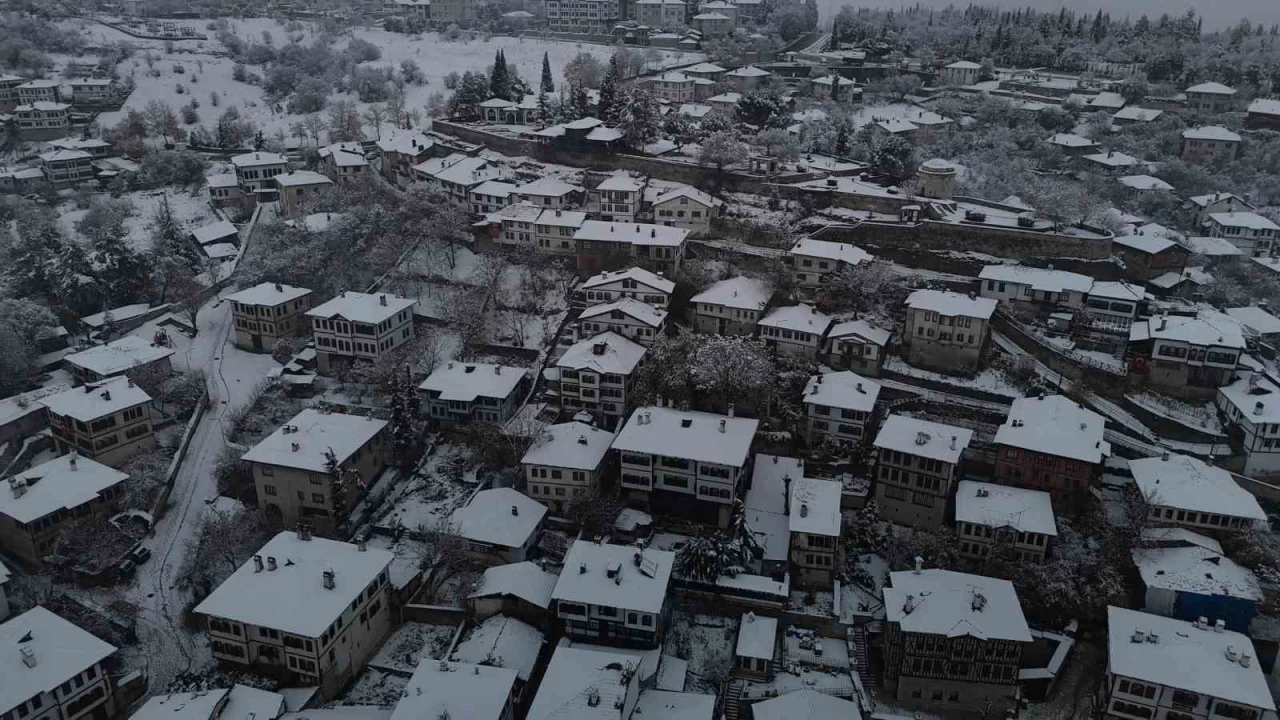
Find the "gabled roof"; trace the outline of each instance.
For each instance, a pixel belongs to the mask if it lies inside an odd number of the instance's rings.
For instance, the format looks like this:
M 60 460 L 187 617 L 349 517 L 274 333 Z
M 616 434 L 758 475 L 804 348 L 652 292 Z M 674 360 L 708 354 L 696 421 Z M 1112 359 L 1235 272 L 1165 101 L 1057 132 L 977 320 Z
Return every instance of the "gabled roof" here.
M 522 201 L 506 206 L 494 214 L 503 221 L 508 221 L 527 222 L 532 223 L 536 221 L 543 211 L 541 207 L 528 202 Z
M 726 75 L 738 77 L 762 77 L 772 75 L 769 71 L 759 68 L 753 65 L 749 65 L 729 71 Z
M 1051 144 L 1070 148 L 1093 147 L 1099 144 L 1090 139 L 1073 133 L 1058 133 L 1048 137 L 1047 142 Z
M 287 164 L 287 158 L 280 154 L 269 152 L 253 152 L 235 156 L 231 158 L 232 164 L 237 167 L 255 167 L 267 165 L 282 165 Z
M 1018 265 L 985 265 L 980 273 L 979 280 L 991 280 L 1028 285 L 1034 290 L 1059 293 L 1066 291 L 1086 293 L 1093 284 L 1093 279 L 1088 276 L 1062 270 L 1047 269 Z
M 1119 178 L 1118 182 L 1125 186 L 1136 190 L 1149 191 L 1170 191 L 1175 190 L 1173 186 L 1167 182 L 1159 178 L 1149 175 L 1143 174 L 1126 176 Z
M 475 590 L 467 597 L 474 598 L 509 596 L 517 597 L 531 604 L 545 609 L 549 607 L 553 591 L 559 575 L 544 570 L 533 562 L 521 562 L 491 567 L 484 571 Z
M 431 392 L 439 392 L 441 400 L 449 401 L 474 402 L 477 397 L 506 399 L 529 373 L 523 368 L 484 363 L 468 363 L 452 361 L 438 368 L 420 384 L 419 389 Z
M 1280 115 L 1280 100 L 1259 98 L 1252 101 L 1248 107 L 1247 112 L 1251 114 L 1274 115 Z
M 684 243 L 690 233 L 688 229 L 644 223 L 633 223 L 586 220 L 574 235 L 574 240 L 626 243 L 637 245 L 678 246 Z
M 241 290 L 224 298 L 228 301 L 249 305 L 272 307 L 304 297 L 312 292 L 310 289 L 294 287 L 276 283 L 263 282 L 255 286 Z
M 634 179 L 627 175 L 623 174 L 616 174 L 610 176 L 601 182 L 595 189 L 599 190 L 637 192 L 641 191 L 643 187 L 643 183 Z
M 517 186 L 508 182 L 497 180 L 488 180 L 468 190 L 471 194 L 484 195 L 494 197 L 507 197 L 516 192 Z
M 579 192 L 582 188 L 551 177 L 543 177 L 517 187 L 517 192 L 522 195 L 533 195 L 543 197 L 562 197 L 570 193 Z
M 1156 254 L 1172 248 L 1178 247 L 1178 243 L 1166 237 L 1158 235 L 1125 235 L 1113 237 L 1112 242 L 1137 251 L 1149 254 Z
M 295 170 L 290 172 L 277 175 L 272 178 L 280 187 L 294 187 L 316 185 L 330 185 L 333 181 L 324 174 L 312 171 L 304 170 Z
M 635 409 L 612 446 L 617 450 L 656 454 L 736 467 L 744 467 L 759 421 L 750 418 L 730 417 L 704 412 L 650 406 Z
M 0 514 L 8 517 L 19 523 L 30 523 L 60 511 L 70 512 L 98 498 L 102 492 L 127 480 L 129 476 L 110 467 L 73 453 L 57 457 L 15 475 L 13 479 L 26 482 L 26 489 L 19 498 L 9 487 L 0 486 Z
M 218 221 L 193 229 L 192 234 L 198 243 L 202 245 L 223 241 L 226 238 L 238 235 L 238 229 L 230 221 L 224 220 L 218 220 Z
M 539 433 L 533 444 L 520 460 L 522 464 L 578 469 L 592 471 L 599 467 L 611 448 L 615 437 L 614 433 L 582 422 L 575 421 L 548 426 Z
M 957 522 L 966 522 L 994 528 L 1010 527 L 1017 531 L 1057 536 L 1055 517 L 1049 493 L 1035 490 L 975 481 L 962 480 L 958 484 L 955 499 L 955 518 Z
M 640 267 L 631 267 L 623 270 L 602 272 L 584 281 L 581 287 L 587 289 L 599 287 L 626 279 L 634 280 L 637 284 L 646 286 L 662 293 L 671 293 L 675 287 L 675 283 L 666 277 Z
M 789 255 L 811 257 L 847 262 L 853 266 L 873 259 L 872 255 L 864 250 L 852 244 L 819 240 L 809 237 L 805 237 L 796 242 L 788 252 Z
M 536 531 L 547 511 L 546 506 L 512 488 L 503 487 L 483 490 L 475 494 L 467 505 L 457 509 L 449 516 L 449 523 L 452 534 L 474 542 L 508 548 L 519 548 L 524 546 Z
M 1130 331 L 1130 342 L 1149 340 L 1162 340 L 1187 343 L 1193 345 L 1242 349 L 1246 348 L 1246 342 L 1239 322 L 1224 314 L 1214 311 L 1202 310 L 1197 317 L 1175 316 L 1164 316 L 1134 323 Z
M 386 420 L 339 413 L 323 413 L 313 408 L 306 408 L 256 445 L 241 458 L 245 461 L 300 469 L 320 473 L 327 473 L 327 453 L 332 452 L 339 463 L 343 463 L 388 425 Z
M 812 376 L 807 383 L 803 395 L 803 402 L 825 406 L 864 412 L 869 412 L 873 409 L 881 388 L 880 384 L 851 371 L 840 371 Z
M 614 301 L 589 307 L 582 311 L 580 319 L 584 320 L 609 315 L 617 311 L 652 328 L 656 328 L 662 325 L 667 318 L 668 313 L 649 304 L 630 297 L 621 297 Z
M 698 303 L 720 305 L 731 308 L 753 310 L 762 310 L 767 304 L 772 292 L 764 281 L 746 276 L 738 276 L 716 282 L 705 290 L 693 297 L 690 302 L 694 304 Z
M 46 406 L 52 414 L 71 418 L 85 422 L 89 422 L 140 404 L 150 402 L 151 398 L 147 393 L 124 377 L 119 377 L 96 383 L 91 383 L 54 395 L 42 398 L 39 402 Z
M 1149 504 L 1177 509 L 1246 518 L 1265 522 L 1267 517 L 1254 495 L 1238 485 L 1228 471 L 1208 464 L 1197 458 L 1179 454 L 1170 454 L 1166 456 L 1130 460 L 1129 468 L 1137 487 Z
M 645 356 L 647 349 L 622 335 L 608 331 L 574 343 L 556 362 L 556 367 L 580 370 L 590 370 L 598 373 L 628 375 L 633 372 Z
M 421 720 L 445 717 L 455 720 L 501 720 L 509 715 L 505 713 L 517 676 L 517 671 L 505 667 L 434 660 L 424 657 L 417 666 L 391 716 L 391 720 Z
M 1203 126 L 1203 127 L 1187 129 L 1182 134 L 1182 138 L 1189 139 L 1230 142 L 1241 142 L 1241 136 L 1221 126 Z
M 1226 308 L 1225 313 L 1230 317 L 1256 333 L 1265 335 L 1280 334 L 1280 319 L 1263 308 L 1256 306 L 1245 306 L 1247 307 Z
M 1138 122 L 1149 122 L 1155 119 L 1161 115 L 1164 111 L 1157 109 L 1149 109 L 1131 105 L 1121 109 L 1112 115 L 1113 119 L 1126 120 L 1132 120 Z
M 1142 164 L 1142 161 L 1134 157 L 1121 152 L 1111 151 L 1104 153 L 1100 153 L 1082 156 L 1087 160 L 1111 167 L 1127 167 Z
M 818 311 L 815 307 L 801 303 L 797 305 L 775 308 L 757 322 L 759 326 L 774 327 L 787 330 L 810 333 L 821 337 L 831 325 L 832 319 L 827 315 Z
M 579 539 L 571 544 L 566 554 L 562 571 L 552 596 L 556 600 L 609 607 L 640 612 L 659 613 L 664 605 L 675 557 L 674 552 L 600 543 Z
M 503 615 L 493 615 L 476 624 L 467 636 L 457 644 L 450 655 L 450 661 L 481 664 L 511 669 L 515 671 L 520 680 L 527 682 L 535 672 L 539 655 L 545 640 L 542 632 L 537 628 L 519 619 Z
M 752 705 L 751 709 L 753 720 L 861 720 L 862 716 L 857 703 L 820 692 L 809 687 L 805 687 Z
M 894 572 L 890 574 L 890 585 L 882 588 L 887 621 L 898 623 L 904 632 L 937 635 L 953 638 L 969 636 L 979 640 L 1007 640 L 1030 643 L 1032 638 L 1013 584 L 1005 580 L 938 569 Z
M 391 318 L 401 311 L 411 308 L 416 304 L 416 300 L 400 297 L 386 293 L 369 294 L 352 291 L 344 291 L 336 297 L 306 312 L 306 317 L 328 319 L 339 317 L 354 322 L 373 324 L 375 325 Z
M 0 625 L 0 644 L 5 650 L 0 656 L 0 703 L 0 714 L 5 714 L 39 694 L 54 692 L 56 688 L 115 653 L 116 648 L 41 606 L 38 606 Z M 36 661 L 34 667 L 27 667 L 18 649 L 26 647 L 31 651 Z
M 755 457 L 751 486 L 745 495 L 744 505 L 747 509 L 782 514 L 786 512 L 786 493 L 787 479 L 794 480 L 804 477 L 804 461 L 797 458 L 759 453 Z
M 687 185 L 681 185 L 659 196 L 653 201 L 655 205 L 678 199 L 683 197 L 707 207 L 715 207 L 724 203 L 709 194 L 691 186 Z
M 1007 420 L 998 430 L 994 440 L 996 444 L 1097 464 L 1110 454 L 1110 445 L 1102 439 L 1104 434 L 1104 422 L 1101 416 L 1060 395 L 1018 398 L 1013 401 Z
M 1234 95 L 1236 90 L 1223 84 L 1216 82 L 1205 82 L 1186 88 L 1185 93 L 1198 93 L 1228 95 Z
M 849 337 L 859 337 L 879 346 L 883 346 L 888 343 L 892 335 L 891 331 L 877 327 L 864 320 L 853 320 L 837 323 L 832 326 L 828 333 L 828 339 L 837 339 Z
M 973 431 L 967 428 L 958 427 L 898 414 L 890 414 L 883 424 L 874 442 L 874 447 L 941 461 L 953 465 L 959 462 L 961 456 L 972 440 Z
M 1208 216 L 1211 221 L 1217 224 L 1228 227 L 1237 227 L 1255 230 L 1263 230 L 1280 231 L 1280 227 L 1266 217 L 1253 212 L 1228 212 L 1226 213 L 1212 213 Z

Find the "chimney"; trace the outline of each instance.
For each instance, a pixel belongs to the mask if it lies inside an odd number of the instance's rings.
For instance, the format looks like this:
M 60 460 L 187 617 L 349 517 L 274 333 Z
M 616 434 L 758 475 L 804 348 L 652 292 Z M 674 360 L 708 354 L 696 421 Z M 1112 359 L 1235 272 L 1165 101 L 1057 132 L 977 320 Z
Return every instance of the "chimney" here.
M 274 287 L 277 292 L 283 292 L 283 289 L 281 284 L 277 282 L 278 283 L 275 283 Z
M 310 541 L 312 538 L 311 526 L 302 523 L 299 523 L 296 528 L 296 532 L 297 538 L 301 541 Z
M 296 442 L 292 442 L 291 445 L 291 449 L 293 452 L 297 452 L 300 448 L 300 444 Z
M 1246 650 L 1242 650 L 1240 654 L 1239 663 L 1242 667 L 1246 668 L 1250 667 L 1252 659 L 1251 654 Z
M 736 409 L 735 404 L 729 403 L 727 410 L 727 414 L 729 418 L 735 417 L 735 413 Z M 775 458 L 776 461 L 776 455 Z
M 104 391 L 101 396 L 104 401 L 109 401 L 111 400 L 111 396 L 109 391 Z
M 905 614 L 910 614 L 914 610 L 916 606 L 915 601 L 915 595 L 912 594 L 907 596 L 904 606 L 903 610 Z
M 254 572 L 258 573 L 262 572 L 263 568 L 263 561 L 261 555 L 253 555 L 254 568 Z
M 1223 633 L 1225 629 L 1225 622 L 1222 618 L 1215 621 L 1214 630 L 1217 633 Z
M 1255 403 L 1254 414 L 1257 415 L 1261 415 L 1264 410 L 1264 404 L 1262 401 L 1258 401 Z
M 922 573 L 923 566 L 924 560 L 921 556 L 916 556 L 914 559 L 915 566 L 914 573 L 918 575 Z
M 953 452 L 957 447 L 957 436 L 951 436 L 950 448 Z
M 74 472 L 77 468 L 77 453 L 72 452 L 69 457 L 68 461 L 69 467 Z
M 29 668 L 35 668 L 38 663 L 34 651 L 28 646 L 20 646 L 20 652 L 22 663 Z
M 719 433 L 724 434 L 725 433 L 726 423 L 725 419 L 720 419 L 718 425 Z
M 272 572 L 276 570 L 278 566 L 277 563 L 276 558 L 272 556 L 268 556 L 266 559 L 267 567 L 268 572 Z
M 1236 663 L 1238 656 L 1234 646 L 1228 646 L 1225 651 L 1225 655 L 1228 662 Z
M 333 590 L 335 587 L 335 575 L 333 570 L 325 570 L 322 575 L 324 588 L 328 590 Z
M 500 375 L 501 373 L 501 366 L 499 365 L 495 365 L 494 368 L 495 375 Z
M 588 445 L 587 439 L 585 435 L 580 435 L 577 442 L 581 445 Z
M 790 491 L 792 480 L 789 474 L 785 474 L 783 479 L 784 487 L 784 514 L 789 516 L 791 498 Z
M 519 515 L 518 506 L 512 504 L 511 509 L 511 515 L 514 517 Z
M 803 502 L 800 504 L 799 514 L 801 518 L 807 518 L 809 513 L 809 509 L 807 503 Z
M 362 535 L 356 542 L 358 552 L 367 552 L 367 541 Z
M 379 297 L 381 306 L 385 306 L 387 305 L 386 296 L 385 294 L 381 294 Z

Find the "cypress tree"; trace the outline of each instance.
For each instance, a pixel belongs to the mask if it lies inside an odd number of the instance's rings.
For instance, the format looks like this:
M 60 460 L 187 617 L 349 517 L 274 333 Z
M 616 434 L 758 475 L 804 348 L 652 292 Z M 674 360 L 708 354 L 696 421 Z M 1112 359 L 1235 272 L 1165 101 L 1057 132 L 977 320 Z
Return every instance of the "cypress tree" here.
M 548 94 L 552 93 L 555 91 L 553 78 L 549 61 L 548 55 L 545 51 L 542 63 L 541 86 L 541 91 Z

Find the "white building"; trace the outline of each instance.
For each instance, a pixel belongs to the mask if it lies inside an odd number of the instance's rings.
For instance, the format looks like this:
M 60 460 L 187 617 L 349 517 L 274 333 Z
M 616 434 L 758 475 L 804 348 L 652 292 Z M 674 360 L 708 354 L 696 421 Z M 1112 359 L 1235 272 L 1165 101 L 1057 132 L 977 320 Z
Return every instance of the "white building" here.
M 816 362 L 827 332 L 832 323 L 831 317 L 818 311 L 815 307 L 803 304 L 774 308 L 758 322 L 759 335 L 768 347 L 778 354 Z
M 101 720 L 114 717 L 117 711 L 113 682 L 104 664 L 118 649 L 42 607 L 36 607 L 0 625 L 0 646 L 6 649 L 0 656 L 0 716 L 7 718 L 31 718 L 35 720 Z
M 636 180 L 625 174 L 611 175 L 589 192 L 600 220 L 618 222 L 634 222 L 641 200 L 645 182 Z
M 14 110 L 14 115 L 19 129 L 25 131 L 58 130 L 66 130 L 70 125 L 70 105 L 62 103 L 41 101 L 32 103 L 18 105 Z
M 790 561 L 795 582 L 800 586 L 828 588 L 836 576 L 844 571 L 844 559 L 843 546 L 840 541 L 841 529 L 841 482 L 834 480 L 807 478 L 794 478 L 789 487 L 790 496 L 789 501 Z
M 507 180 L 511 178 L 511 173 L 507 168 L 483 157 L 471 156 L 455 153 L 443 158 L 431 158 L 412 167 L 417 181 L 428 187 L 440 190 L 464 203 L 469 203 L 469 191 L 491 180 Z
M 584 192 L 583 188 L 552 177 L 544 177 L 518 186 L 516 191 L 519 196 L 520 201 L 531 203 L 544 209 L 566 209 L 579 204 Z
M 369 163 L 365 156 L 361 143 L 350 141 L 335 143 L 319 149 L 319 154 L 326 175 L 334 182 L 340 185 L 348 184 L 362 178 L 367 178 L 370 174 Z
M 391 714 L 391 720 L 422 720 L 426 718 L 451 718 L 457 720 L 511 720 L 514 716 L 514 698 L 517 670 L 490 663 L 476 664 L 435 660 L 423 655 Z
M 1238 451 L 1244 454 L 1245 462 L 1242 472 L 1250 476 L 1280 473 L 1280 387 L 1266 377 L 1252 375 L 1219 388 L 1215 400 L 1216 407 L 1227 416 L 1228 423 L 1238 429 Z
M 653 201 L 652 212 L 655 222 L 666 226 L 683 228 L 689 231 L 691 237 L 701 237 L 709 234 L 722 202 L 709 194 L 688 185 L 683 185 L 657 196 Z
M 944 524 L 959 473 L 959 464 L 973 437 L 973 430 L 943 424 L 894 413 L 886 418 L 874 441 L 876 456 L 875 499 L 884 518 L 898 524 L 930 530 L 939 530 Z
M 891 331 L 877 327 L 864 320 L 852 320 L 833 324 L 828 332 L 820 354 L 820 361 L 833 368 L 841 370 L 851 370 L 865 376 L 879 376 L 888 344 L 892 336 Z
M 469 189 L 468 194 L 468 202 L 474 214 L 483 215 L 497 212 L 516 201 L 518 197 L 516 185 L 511 183 L 499 180 L 488 180 Z
M 1038 562 L 1043 560 L 1050 544 L 1057 535 L 1056 524 L 1050 495 L 1045 492 L 982 482 L 963 480 L 958 483 L 955 498 L 955 520 L 961 555 L 977 560 L 986 558 L 996 546 L 1005 546 L 1017 562 Z
M 661 275 L 642 268 L 633 267 L 622 270 L 602 272 L 585 280 L 579 288 L 581 295 L 589 305 L 613 302 L 622 298 L 630 298 L 644 302 L 662 310 L 667 310 L 675 286 L 674 282 Z
M 722 77 L 722 81 L 738 92 L 747 92 L 758 88 L 767 83 L 773 73 L 753 65 L 747 65 L 726 72 Z M 732 31 L 734 21 L 730 17 L 728 25 L 728 32 Z M 713 27 L 718 27 L 722 24 L 717 20 L 710 23 Z M 708 14 L 723 15 L 723 11 L 717 11 Z M 703 35 L 707 35 L 706 30 Z
M 276 190 L 274 177 L 287 172 L 288 160 L 283 155 L 269 152 L 254 152 L 235 156 L 231 158 L 238 184 L 242 192 L 253 193 Z
M 566 635 L 576 640 L 593 641 L 624 646 L 656 647 L 662 640 L 666 601 L 675 555 L 666 551 L 591 542 L 580 538 L 570 546 L 564 560 L 564 566 L 552 596 L 556 604 L 556 617 L 564 622 Z
M 599 33 L 609 30 L 621 17 L 617 0 L 547 0 L 546 5 L 547 20 L 551 30 L 559 32 L 578 33 Z
M 566 414 L 586 411 L 599 418 L 602 426 L 611 429 L 617 428 L 632 409 L 632 378 L 642 363 L 647 351 L 645 347 L 613 332 L 605 332 L 579 341 L 568 348 L 555 365 L 559 378 L 558 392 L 561 405 Z
M 347 681 L 356 675 L 380 646 L 391 626 L 390 598 L 387 589 L 393 553 L 381 549 L 312 537 L 310 533 L 280 532 L 193 610 L 207 619 L 207 631 L 213 655 L 219 662 L 242 666 L 263 666 L 285 674 L 295 683 L 320 687 L 321 698 L 332 698 Z
M 1215 388 L 1229 384 L 1234 377 L 1239 358 L 1247 347 L 1241 325 L 1227 315 L 1203 309 L 1197 317 L 1163 316 L 1133 323 L 1129 339 L 1132 352 L 1148 353 L 1151 360 L 1148 372 L 1150 383 L 1178 388 L 1192 387 Z
M 633 19 L 639 23 L 653 28 L 666 29 L 677 29 L 685 26 L 686 6 L 682 0 L 639 0 L 632 4 Z
M 869 422 L 873 419 L 874 407 L 881 388 L 878 383 L 849 371 L 813 375 L 806 385 L 803 396 L 806 418 L 806 438 L 812 448 L 824 440 L 839 445 L 856 446 L 862 442 Z
M 716 282 L 689 300 L 694 313 L 693 324 L 698 332 L 726 335 L 753 335 L 773 292 L 763 280 L 744 276 L 737 276 Z
M 1280 236 L 1280 226 L 1263 216 L 1253 212 L 1238 211 L 1234 212 L 1208 213 L 1206 219 L 1209 236 L 1227 239 L 1247 256 L 1256 257 L 1266 257 L 1275 254 L 1275 245 Z
M 628 297 L 622 297 L 614 301 L 585 308 L 578 318 L 579 337 L 588 337 L 606 332 L 615 332 L 645 347 L 650 347 L 664 331 L 668 313 L 645 302 Z
M 582 211 L 547 209 L 542 211 L 534 221 L 534 234 L 538 247 L 545 252 L 563 255 L 575 255 L 577 247 L 574 237 L 586 220 L 587 214 Z
M 93 383 L 42 398 L 38 401 L 48 409 L 49 425 L 58 453 L 76 452 L 115 468 L 135 453 L 152 449 L 156 443 L 150 408 L 151 396 L 126 378 L 114 378 L 98 383 Z
M 630 497 L 648 502 L 655 510 L 679 512 L 721 527 L 728 525 L 758 425 L 758 420 L 702 412 L 643 406 L 634 411 L 612 446 L 619 452 L 621 489 Z
M 792 265 L 796 284 L 806 289 L 817 288 L 832 274 L 838 272 L 846 267 L 856 266 L 874 259 L 870 254 L 858 247 L 850 244 L 803 238 L 789 250 L 788 256 Z
M 426 416 L 441 423 L 466 424 L 475 422 L 502 423 L 510 419 L 519 406 L 522 393 L 527 388 L 529 375 L 527 369 L 493 364 L 451 361 L 439 367 L 418 386 L 425 397 Z
M 1063 307 L 1076 311 L 1084 306 L 1086 296 L 1094 282 L 1091 277 L 1072 272 L 1017 265 L 986 265 L 981 271 L 979 277 L 980 296 L 1011 304 L 1021 303 L 1027 306 Z
M 500 245 L 511 247 L 533 247 L 537 242 L 535 225 L 539 217 L 543 212 L 539 207 L 527 202 L 517 202 L 503 208 L 493 215 L 500 221 L 501 229 L 498 241 Z
M 357 361 L 374 362 L 409 340 L 413 336 L 412 309 L 417 301 L 385 293 L 369 294 L 344 290 L 340 295 L 306 312 L 306 317 L 311 319 L 317 353 L 317 364 L 320 371 L 326 372 L 341 364 L 349 365 Z
M 1135 483 L 1147 504 L 1152 524 L 1181 526 L 1202 533 L 1218 535 L 1266 526 L 1267 516 L 1254 495 L 1240 486 L 1228 471 L 1208 464 L 1195 457 L 1166 453 L 1162 456 L 1130 460 L 1129 467 Z
M 521 459 L 526 481 L 527 492 L 531 497 L 547 506 L 553 513 L 562 514 L 575 502 L 595 496 L 599 489 L 608 454 L 615 438 L 614 433 L 582 422 L 575 421 L 548 426 L 540 433 Z
M 957 86 L 969 86 L 977 82 L 981 69 L 981 64 L 960 60 L 947 65 L 940 71 L 940 80 L 944 85 Z
M 534 499 L 511 488 L 504 487 L 483 490 L 473 495 L 466 505 L 455 510 L 448 518 L 448 532 L 466 541 L 465 551 L 474 561 L 488 565 L 505 564 L 524 561 L 530 549 L 536 544 L 542 520 L 548 509 Z

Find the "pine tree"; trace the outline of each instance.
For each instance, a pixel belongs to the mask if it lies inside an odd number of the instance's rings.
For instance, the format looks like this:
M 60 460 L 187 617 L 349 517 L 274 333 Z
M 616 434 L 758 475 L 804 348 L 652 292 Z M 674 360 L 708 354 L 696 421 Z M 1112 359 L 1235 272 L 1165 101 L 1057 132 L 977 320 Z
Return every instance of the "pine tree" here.
M 392 380 L 391 397 L 391 417 L 392 451 L 393 463 L 403 470 L 411 470 L 417 459 L 421 446 L 421 420 L 420 404 L 416 388 L 411 379 L 407 364 L 403 373 L 396 372 Z
M 489 93 L 491 97 L 506 99 L 510 99 L 511 91 L 511 82 L 510 73 L 502 50 L 498 50 L 495 55 L 495 61 L 490 77 Z
M 617 88 L 620 64 L 619 56 L 616 52 L 611 58 L 599 90 L 599 98 L 598 111 L 601 118 L 607 125 L 617 126 L 620 120 L 619 115 Z
M 658 134 L 660 118 L 656 101 L 647 87 L 634 84 L 621 103 L 617 126 L 623 131 L 625 140 L 630 147 L 638 150 L 653 141 Z
M 332 448 L 328 448 L 325 452 L 325 465 L 326 471 L 330 478 L 330 493 L 333 509 L 334 527 L 340 529 L 345 528 L 349 519 L 349 502 L 348 498 L 353 491 L 358 493 L 363 487 L 363 481 L 358 470 L 341 467 Z
M 572 100 L 576 117 L 581 118 L 590 116 L 590 99 L 586 88 L 582 86 L 576 86 L 573 90 L 573 95 Z
M 160 290 L 159 302 L 164 302 L 170 281 L 194 270 L 201 264 L 201 254 L 195 243 L 173 214 L 166 195 L 151 222 L 150 228 L 152 243 L 150 254 L 151 265 L 159 280 Z
M 541 82 L 541 89 L 543 93 L 551 94 L 555 91 L 554 83 L 548 56 L 545 51 L 542 63 Z
M 548 95 L 546 91 L 540 91 L 538 95 L 538 120 L 539 124 L 544 125 L 548 124 L 552 120 L 552 115 Z

